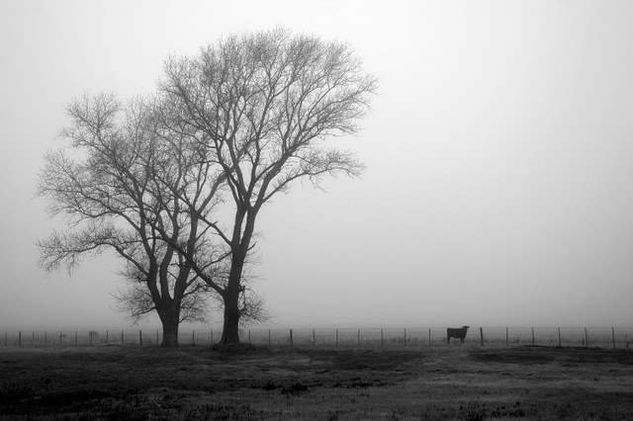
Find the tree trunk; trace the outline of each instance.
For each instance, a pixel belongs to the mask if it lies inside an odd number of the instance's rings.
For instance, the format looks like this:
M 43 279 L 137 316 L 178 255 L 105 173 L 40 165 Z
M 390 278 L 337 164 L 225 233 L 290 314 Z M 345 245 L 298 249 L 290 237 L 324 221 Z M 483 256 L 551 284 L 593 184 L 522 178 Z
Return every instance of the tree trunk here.
M 239 344 L 239 323 L 240 319 L 239 302 L 241 286 L 241 280 L 242 270 L 246 255 L 246 252 L 233 253 L 233 255 L 227 288 L 223 296 L 224 306 L 224 316 L 222 336 L 220 342 L 222 344 Z
M 235 294 L 227 292 L 224 298 L 224 313 L 223 330 L 220 343 L 224 344 L 239 344 L 239 322 L 240 318 L 239 309 L 239 290 Z
M 233 242 L 231 258 L 231 265 L 227 287 L 223 295 L 224 307 L 224 319 L 222 336 L 220 343 L 224 345 L 239 344 L 239 330 L 240 312 L 239 303 L 240 293 L 242 290 L 241 281 L 243 269 L 254 229 L 255 219 L 259 209 L 251 209 L 248 214 L 244 208 L 239 208 L 236 214 L 233 235 Z M 243 221 L 246 215 L 246 225 L 240 240 L 240 233 Z
M 166 316 L 168 317 L 160 318 L 163 326 L 163 334 L 161 346 L 164 347 L 178 347 L 178 338 L 179 322 L 178 317 L 173 315 Z

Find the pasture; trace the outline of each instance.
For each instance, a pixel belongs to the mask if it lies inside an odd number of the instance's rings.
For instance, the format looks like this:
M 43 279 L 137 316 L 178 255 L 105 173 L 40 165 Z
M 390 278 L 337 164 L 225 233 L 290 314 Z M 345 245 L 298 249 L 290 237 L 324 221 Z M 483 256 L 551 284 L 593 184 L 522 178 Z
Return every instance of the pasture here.
M 173 350 L 149 346 L 143 347 L 114 345 L 36 348 L 0 347 L 0 420 L 101 420 L 294 419 L 383 419 L 523 420 L 554 419 L 633 419 L 633 352 L 623 349 L 530 346 L 492 347 L 453 344 L 428 347 L 400 347 L 365 349 L 347 347 L 247 347 L 236 354 L 221 353 L 202 346 L 186 346 Z

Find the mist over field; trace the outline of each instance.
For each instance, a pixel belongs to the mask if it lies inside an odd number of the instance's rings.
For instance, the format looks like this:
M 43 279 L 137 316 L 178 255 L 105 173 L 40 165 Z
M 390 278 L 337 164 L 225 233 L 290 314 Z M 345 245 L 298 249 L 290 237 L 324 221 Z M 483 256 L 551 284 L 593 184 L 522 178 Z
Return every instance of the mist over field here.
M 163 75 L 163 62 L 171 56 L 192 55 L 225 35 L 280 27 L 348 43 L 363 60 L 364 68 L 379 80 L 379 88 L 358 135 L 336 139 L 343 148 L 354 152 L 367 168 L 359 178 L 328 178 L 316 189 L 309 183 L 295 185 L 262 211 L 256 231 L 257 250 L 247 273 L 271 317 L 263 326 L 331 327 L 486 326 L 633 326 L 633 117 L 633 58 L 632 3 L 624 1 L 492 1 L 300 2 L 112 1 L 6 1 L 0 2 L 0 44 L 3 64 L 0 68 L 0 223 L 0 329 L 126 327 L 131 321 L 117 309 L 112 295 L 126 286 L 120 275 L 120 262 L 108 253 L 85 261 L 69 275 L 64 269 L 48 273 L 39 268 L 36 242 L 67 223 L 61 218 L 50 219 L 45 209 L 51 204 L 35 195 L 45 153 L 64 144 L 59 132 L 70 123 L 64 111 L 71 101 L 85 93 L 113 92 L 123 99 L 151 93 Z M 221 327 L 221 314 L 212 309 L 207 322 L 195 328 Z M 158 326 L 158 319 L 151 314 L 140 326 Z

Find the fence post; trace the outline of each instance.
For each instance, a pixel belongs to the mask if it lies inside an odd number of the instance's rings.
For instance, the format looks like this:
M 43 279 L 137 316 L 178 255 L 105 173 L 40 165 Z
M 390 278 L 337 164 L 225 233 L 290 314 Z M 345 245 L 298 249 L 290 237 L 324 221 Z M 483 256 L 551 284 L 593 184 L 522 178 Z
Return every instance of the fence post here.
M 480 345 L 483 346 L 484 346 L 484 340 L 483 331 L 483 327 L 480 327 Z
M 336 328 L 335 333 L 335 347 L 338 347 L 339 337 L 339 333 L 338 328 Z
M 360 327 L 357 331 L 357 346 L 360 347 L 361 341 L 361 332 Z
M 44 335 L 44 346 L 47 346 L 47 333 L 45 330 Z
M 8 332 L 5 331 L 4 339 L 4 343 L 5 347 L 8 346 Z
M 18 342 L 18 346 L 21 347 L 22 347 L 22 333 L 23 332 L 19 331 Z
M 92 346 L 93 344 L 93 336 L 92 331 L 89 331 L 89 346 Z
M 289 337 L 290 345 L 292 348 L 293 344 L 293 334 L 292 329 L 289 329 Z
M 268 329 L 268 344 L 270 348 L 271 345 L 271 329 Z
M 32 345 L 35 345 L 35 332 L 36 331 L 32 330 Z
M 316 344 L 316 337 L 315 330 L 313 327 L 312 332 L 312 343 L 314 347 Z
M 406 328 L 404 328 L 403 333 L 404 334 L 403 339 L 404 346 L 408 345 L 407 344 L 407 332 Z
M 78 346 L 78 330 L 75 331 L 75 336 L 74 345 L 77 346 Z
M 251 330 L 249 327 L 248 332 L 248 339 L 249 345 L 252 344 L 251 337 Z
M 532 345 L 535 345 L 535 334 L 534 327 L 531 328 L 532 340 Z
M 430 346 L 432 345 L 431 328 L 428 328 L 428 345 Z
M 195 330 L 192 330 L 192 346 L 195 346 L 196 345 L 196 341 Z M 250 341 L 250 329 L 249 331 L 249 343 Z
M 382 327 L 380 333 L 381 347 L 384 347 L 384 330 Z
M 63 337 L 63 333 L 61 330 L 59 333 L 59 344 L 62 345 Z
M 615 330 L 613 326 L 612 329 L 612 339 L 613 349 L 617 348 L 616 347 Z
M 558 336 L 558 347 L 562 347 L 561 335 L 561 331 L 560 327 L 557 328 Z
M 142 330 L 139 330 L 139 346 L 143 347 L 143 339 Z
M 506 346 L 509 346 L 509 329 L 507 326 L 505 329 L 505 340 Z
M 124 330 L 121 330 L 121 345 L 125 344 L 124 343 Z
M 107 345 L 109 342 L 109 330 L 106 330 L 105 334 L 106 336 L 105 341 Z
M 588 332 L 586 326 L 584 329 L 585 346 L 586 347 L 588 347 Z

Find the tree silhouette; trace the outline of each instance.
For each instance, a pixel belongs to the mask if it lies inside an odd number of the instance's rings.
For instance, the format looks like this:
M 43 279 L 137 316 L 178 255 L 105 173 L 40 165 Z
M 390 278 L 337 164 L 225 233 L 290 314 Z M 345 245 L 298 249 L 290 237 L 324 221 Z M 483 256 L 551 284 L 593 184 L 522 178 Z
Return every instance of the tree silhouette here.
M 207 47 L 197 57 L 173 59 L 166 64 L 166 76 L 160 87 L 161 96 L 178 111 L 175 123 L 196 136 L 199 151 L 217 171 L 224 187 L 220 193 L 229 198 L 232 216 L 226 224 L 200 217 L 228 249 L 230 258 L 226 284 L 218 291 L 224 303 L 224 322 L 221 343 L 239 343 L 240 295 L 244 290 L 242 277 L 245 261 L 253 243 L 257 217 L 261 209 L 277 193 L 285 191 L 295 180 L 306 179 L 316 183 L 324 175 L 338 173 L 355 176 L 363 167 L 352 154 L 328 146 L 335 137 L 358 132 L 358 121 L 364 116 L 377 85 L 376 79 L 364 73 L 359 59 L 347 45 L 336 42 L 326 42 L 314 36 L 294 35 L 282 29 L 239 36 L 231 36 Z M 193 260 L 194 256 L 184 253 L 186 260 Z

